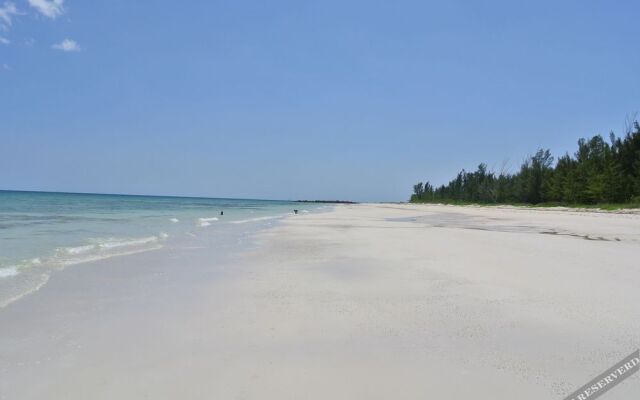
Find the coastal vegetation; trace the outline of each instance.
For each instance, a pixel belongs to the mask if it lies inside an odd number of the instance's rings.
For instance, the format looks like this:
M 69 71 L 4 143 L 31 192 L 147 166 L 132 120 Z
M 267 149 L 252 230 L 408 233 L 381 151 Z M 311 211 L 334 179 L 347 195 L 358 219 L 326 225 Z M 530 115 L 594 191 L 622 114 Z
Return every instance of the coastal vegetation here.
M 469 204 L 516 204 L 586 206 L 602 205 L 606 208 L 633 207 L 640 207 L 640 124 L 636 121 L 630 125 L 623 137 L 618 137 L 612 132 L 608 142 L 600 135 L 578 140 L 578 150 L 572 155 L 567 153 L 555 160 L 549 149 L 540 149 L 533 155 L 524 160 L 518 171 L 511 173 L 503 170 L 498 173 L 489 170 L 485 163 L 480 164 L 475 171 L 460 171 L 455 178 L 446 184 L 435 187 L 429 182 L 420 182 L 414 185 L 410 202 Z

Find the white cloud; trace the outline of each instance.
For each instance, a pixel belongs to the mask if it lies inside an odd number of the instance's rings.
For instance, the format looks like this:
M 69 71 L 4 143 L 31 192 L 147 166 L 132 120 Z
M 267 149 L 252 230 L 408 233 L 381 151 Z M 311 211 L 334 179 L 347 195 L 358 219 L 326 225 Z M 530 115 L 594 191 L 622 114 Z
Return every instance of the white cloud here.
M 17 9 L 14 3 L 10 2 L 5 2 L 0 8 L 0 30 L 6 31 L 11 27 L 12 23 L 12 17 L 20 14 Z
M 0 36 L 0 44 L 8 45 L 12 42 L 10 40 Z
M 45 16 L 52 19 L 56 18 L 64 13 L 64 0 L 28 0 L 28 3 L 39 12 Z
M 70 39 L 64 39 L 62 42 L 52 45 L 53 50 L 54 49 L 59 50 L 67 52 L 76 52 L 81 51 L 81 49 L 79 45 L 74 40 Z

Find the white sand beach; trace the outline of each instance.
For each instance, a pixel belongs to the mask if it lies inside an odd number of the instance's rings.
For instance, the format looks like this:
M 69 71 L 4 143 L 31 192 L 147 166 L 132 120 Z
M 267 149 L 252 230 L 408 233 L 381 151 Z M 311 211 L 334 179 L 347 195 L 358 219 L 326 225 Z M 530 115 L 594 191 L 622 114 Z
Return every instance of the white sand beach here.
M 0 399 L 488 399 L 561 399 L 640 347 L 640 215 L 512 208 L 390 204 L 337 205 L 331 212 L 295 215 L 223 249 L 208 238 L 196 238 L 155 251 L 73 266 L 56 275 L 41 289 L 0 310 Z M 602 397 L 609 400 L 635 398 L 640 387 L 638 373 Z

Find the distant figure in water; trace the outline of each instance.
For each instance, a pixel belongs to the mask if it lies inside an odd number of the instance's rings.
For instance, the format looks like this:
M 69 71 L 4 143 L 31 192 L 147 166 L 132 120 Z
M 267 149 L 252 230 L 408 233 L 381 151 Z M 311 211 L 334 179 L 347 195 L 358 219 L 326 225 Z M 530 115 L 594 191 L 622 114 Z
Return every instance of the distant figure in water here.
M 296 209 L 292 210 L 294 211 L 294 214 L 298 214 L 298 210 Z
M 220 214 L 221 216 L 224 215 L 224 211 L 221 211 Z

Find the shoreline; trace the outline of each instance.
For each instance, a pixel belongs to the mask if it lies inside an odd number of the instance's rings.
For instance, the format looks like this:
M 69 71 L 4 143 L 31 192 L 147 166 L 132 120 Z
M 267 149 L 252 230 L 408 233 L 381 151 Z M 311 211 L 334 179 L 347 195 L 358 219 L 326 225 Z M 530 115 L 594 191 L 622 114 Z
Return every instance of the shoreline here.
M 289 214 L 297 207 L 295 203 L 279 201 L 209 199 L 111 195 L 0 191 L 0 242 L 4 244 L 0 257 L 0 308 L 41 287 L 50 275 L 71 265 L 78 264 L 161 248 L 174 238 L 190 235 L 206 234 L 207 229 L 224 230 L 234 225 L 251 224 L 279 218 Z M 303 213 L 317 211 L 321 206 L 307 206 Z
M 0 399 L 118 399 L 301 398 L 318 399 L 387 398 L 562 398 L 617 361 L 640 343 L 637 253 L 640 248 L 639 216 L 603 213 L 547 213 L 526 209 L 505 209 L 403 204 L 336 205 L 328 212 L 303 214 L 261 224 L 250 230 L 236 225 L 236 235 L 209 234 L 172 244 L 160 250 L 74 266 L 54 276 L 43 289 L 0 310 L 3 335 L 0 339 Z M 631 397 L 640 380 L 636 375 L 606 395 L 613 400 Z

